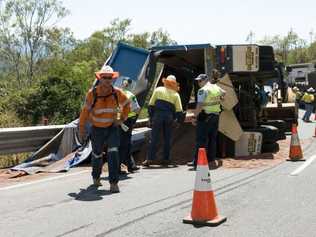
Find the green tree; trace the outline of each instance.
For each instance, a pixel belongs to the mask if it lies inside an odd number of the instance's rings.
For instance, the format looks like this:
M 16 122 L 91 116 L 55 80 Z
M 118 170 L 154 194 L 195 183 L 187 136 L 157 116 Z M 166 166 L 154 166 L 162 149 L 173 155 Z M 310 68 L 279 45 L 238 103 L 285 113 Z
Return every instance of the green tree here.
M 37 61 L 43 57 L 45 52 L 44 49 L 46 33 L 48 29 L 56 24 L 62 18 L 67 15 L 68 11 L 62 6 L 60 1 L 54 0 L 4 0 L 4 5 L 0 10 L 0 42 L 1 48 L 0 55 L 2 55 L 14 66 L 16 77 L 21 83 L 21 70 L 24 70 L 29 85 L 31 84 L 35 73 L 37 69 L 36 66 Z
M 156 46 L 172 45 L 176 45 L 177 43 L 177 42 L 171 39 L 170 34 L 166 31 L 162 30 L 164 29 L 159 28 L 156 32 L 155 30 L 151 35 L 150 40 L 150 45 L 151 47 Z
M 121 20 L 118 17 L 110 22 L 110 26 L 105 28 L 103 31 L 105 39 L 105 45 L 104 51 L 105 49 L 105 54 L 108 55 L 112 52 L 116 45 L 119 41 L 127 41 L 128 39 L 128 33 L 130 29 L 131 21 L 131 19 L 127 19 Z

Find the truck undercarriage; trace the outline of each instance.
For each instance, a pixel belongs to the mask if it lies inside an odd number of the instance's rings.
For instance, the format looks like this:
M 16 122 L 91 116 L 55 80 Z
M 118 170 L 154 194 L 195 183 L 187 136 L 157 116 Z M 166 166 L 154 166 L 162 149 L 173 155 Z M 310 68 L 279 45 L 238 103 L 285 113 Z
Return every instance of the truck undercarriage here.
M 202 73 L 211 74 L 211 70 L 215 68 L 221 71 L 222 75 L 228 74 L 232 84 L 231 86 L 238 99 L 238 103 L 234 106 L 233 111 L 241 127 L 245 131 L 261 132 L 263 136 L 262 151 L 270 152 L 274 152 L 278 150 L 278 146 L 274 144 L 279 140 L 285 138 L 285 132 L 289 132 L 292 124 L 297 122 L 297 111 L 294 104 L 283 106 L 286 98 L 286 89 L 283 80 L 283 73 L 280 66 L 275 62 L 272 47 L 268 46 L 246 45 L 221 45 L 214 48 L 209 44 L 201 44 L 199 45 L 165 46 L 151 48 L 149 51 L 143 51 L 145 60 L 140 64 L 140 71 L 133 75 L 123 71 L 122 75 L 130 77 L 135 83 L 135 90 L 141 106 L 145 105 L 154 87 L 162 85 L 162 79 L 170 74 L 175 75 L 180 85 L 180 95 L 184 110 L 189 111 L 195 108 L 198 86 L 193 79 L 198 75 Z M 121 47 L 130 53 L 125 57 L 125 61 L 133 61 L 132 52 L 134 48 L 119 43 L 117 51 L 108 62 L 108 63 L 121 73 L 120 63 L 117 63 L 117 67 L 111 63 L 119 53 Z M 278 84 L 277 96 L 277 100 L 275 104 L 268 103 L 268 95 L 264 90 L 264 86 L 270 85 L 274 82 Z M 219 147 L 223 144 L 234 144 L 234 142 L 223 134 L 219 136 Z M 241 58 L 244 54 L 246 57 Z M 263 144 L 270 144 L 266 146 Z

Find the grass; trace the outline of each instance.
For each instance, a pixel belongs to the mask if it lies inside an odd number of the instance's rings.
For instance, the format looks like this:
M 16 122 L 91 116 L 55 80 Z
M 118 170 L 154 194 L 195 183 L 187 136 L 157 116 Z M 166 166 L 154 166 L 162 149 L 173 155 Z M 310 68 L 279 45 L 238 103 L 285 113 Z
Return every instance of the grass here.
M 0 158 L 0 169 L 3 168 L 9 168 L 17 165 L 21 163 L 27 159 L 30 155 L 31 153 L 27 152 L 29 153 L 22 153 L 10 155 L 1 155 Z

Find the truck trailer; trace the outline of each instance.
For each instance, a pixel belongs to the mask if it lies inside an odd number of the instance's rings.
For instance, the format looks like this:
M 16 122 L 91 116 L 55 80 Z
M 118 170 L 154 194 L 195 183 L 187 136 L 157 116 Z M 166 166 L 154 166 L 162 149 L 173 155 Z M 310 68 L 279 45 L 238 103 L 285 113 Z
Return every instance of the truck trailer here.
M 175 75 L 180 86 L 180 95 L 183 107 L 189 117 L 191 111 L 196 105 L 198 86 L 194 79 L 198 75 L 204 73 L 210 76 L 212 69 L 218 69 L 223 77 L 219 81 L 219 85 L 228 91 L 227 103 L 223 105 L 223 112 L 221 116 L 218 143 L 218 157 L 235 156 L 235 144 L 245 132 L 262 134 L 262 141 L 261 152 L 278 152 L 277 140 L 285 139 L 285 134 L 291 131 L 292 124 L 297 122 L 297 110 L 294 103 L 286 103 L 286 86 L 283 67 L 275 61 L 272 47 L 252 44 L 246 45 L 220 45 L 214 46 L 207 44 L 159 46 L 148 49 L 137 48 L 123 43 L 118 43 L 117 47 L 105 63 L 111 66 L 120 73 L 121 77 L 115 82 L 118 87 L 123 79 L 127 77 L 133 80 L 132 90 L 136 95 L 141 106 L 145 108 L 154 88 L 162 84 L 162 79 L 170 74 Z M 268 99 L 272 96 L 264 89 L 272 83 L 277 83 L 277 100 L 273 103 Z M 190 124 L 185 123 L 186 129 L 179 129 L 179 131 L 188 132 Z M 185 135 L 178 132 L 174 141 Z M 194 128 L 192 128 L 192 140 L 194 144 Z

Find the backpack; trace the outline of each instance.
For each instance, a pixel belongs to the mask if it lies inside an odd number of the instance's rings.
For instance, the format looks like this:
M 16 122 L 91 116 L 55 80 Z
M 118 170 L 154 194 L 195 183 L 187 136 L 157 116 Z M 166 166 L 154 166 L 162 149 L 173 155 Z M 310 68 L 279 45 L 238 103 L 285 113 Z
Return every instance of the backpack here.
M 102 98 L 104 99 L 109 97 L 112 96 L 114 97 L 116 102 L 117 108 L 119 108 L 118 96 L 116 91 L 115 90 L 113 86 L 111 86 L 111 93 L 107 95 L 102 96 L 98 96 L 96 91 L 97 85 L 99 83 L 95 83 L 93 86 L 92 90 L 93 96 L 93 98 L 91 106 L 89 110 L 90 113 L 94 107 L 96 103 L 99 98 L 101 99 Z

